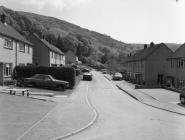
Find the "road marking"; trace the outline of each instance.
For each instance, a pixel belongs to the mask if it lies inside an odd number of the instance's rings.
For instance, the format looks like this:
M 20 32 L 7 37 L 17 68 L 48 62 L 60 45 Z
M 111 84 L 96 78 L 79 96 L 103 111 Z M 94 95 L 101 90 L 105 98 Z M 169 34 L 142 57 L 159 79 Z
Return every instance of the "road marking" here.
M 87 89 L 86 100 L 87 103 L 89 107 L 93 110 L 94 114 L 94 116 L 92 120 L 86 125 L 82 127 L 79 129 L 73 131 L 69 133 L 68 133 L 65 135 L 58 137 L 56 137 L 49 140 L 59 140 L 64 139 L 68 137 L 72 136 L 79 133 L 88 128 L 95 123 L 98 117 L 98 113 L 91 103 L 88 96 L 89 94 L 89 84 L 88 82 L 86 89 Z

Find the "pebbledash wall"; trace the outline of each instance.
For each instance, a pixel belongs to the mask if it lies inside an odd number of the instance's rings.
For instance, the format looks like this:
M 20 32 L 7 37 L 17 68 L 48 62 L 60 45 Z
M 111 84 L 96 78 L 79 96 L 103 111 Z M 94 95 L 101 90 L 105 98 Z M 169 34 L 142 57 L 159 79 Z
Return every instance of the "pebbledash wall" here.
M 11 79 L 11 75 L 14 67 L 17 65 L 27 65 L 32 64 L 32 47 L 29 45 L 23 42 L 13 39 L 10 37 L 2 35 L 0 35 L 0 84 L 3 84 L 4 81 L 9 80 Z

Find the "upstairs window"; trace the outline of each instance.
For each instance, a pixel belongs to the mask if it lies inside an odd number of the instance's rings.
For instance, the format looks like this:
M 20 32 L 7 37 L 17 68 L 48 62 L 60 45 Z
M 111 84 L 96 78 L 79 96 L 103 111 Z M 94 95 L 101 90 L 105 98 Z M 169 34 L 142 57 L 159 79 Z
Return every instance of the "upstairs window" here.
M 21 43 L 19 43 L 19 52 L 25 52 L 25 44 Z
M 4 48 L 9 49 L 11 49 L 12 51 L 13 47 L 13 41 L 9 39 L 5 39 L 4 42 Z

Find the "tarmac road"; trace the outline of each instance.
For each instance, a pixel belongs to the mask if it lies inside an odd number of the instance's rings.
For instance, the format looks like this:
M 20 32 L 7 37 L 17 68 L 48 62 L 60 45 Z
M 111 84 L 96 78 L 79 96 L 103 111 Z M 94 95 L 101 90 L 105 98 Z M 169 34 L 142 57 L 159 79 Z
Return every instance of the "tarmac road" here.
M 99 115 L 97 120 L 95 124 L 89 128 L 82 132 L 71 137 L 66 138 L 66 140 L 184 140 L 185 136 L 185 116 L 175 114 L 154 108 L 145 105 L 135 100 L 122 91 L 117 88 L 112 82 L 107 80 L 100 72 L 93 71 L 93 81 L 89 85 L 89 97 L 93 106 L 95 107 Z

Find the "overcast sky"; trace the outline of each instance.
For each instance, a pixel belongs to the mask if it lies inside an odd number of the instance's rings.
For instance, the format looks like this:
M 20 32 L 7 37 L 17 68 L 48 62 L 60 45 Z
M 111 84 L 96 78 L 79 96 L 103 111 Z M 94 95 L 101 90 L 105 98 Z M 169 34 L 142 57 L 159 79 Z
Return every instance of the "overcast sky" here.
M 8 8 L 19 11 L 25 11 L 30 12 L 56 17 L 63 20 L 73 23 L 85 28 L 109 35 L 112 37 L 127 43 L 148 43 L 152 41 L 157 42 L 164 42 L 181 43 L 185 42 L 185 0 L 179 0 L 177 3 L 176 0 L 0 0 L 0 4 Z

